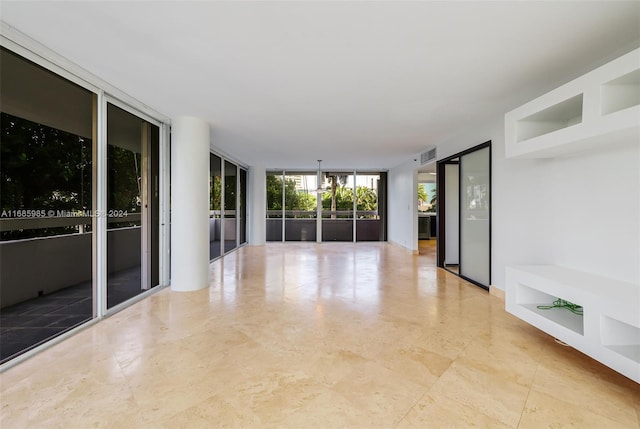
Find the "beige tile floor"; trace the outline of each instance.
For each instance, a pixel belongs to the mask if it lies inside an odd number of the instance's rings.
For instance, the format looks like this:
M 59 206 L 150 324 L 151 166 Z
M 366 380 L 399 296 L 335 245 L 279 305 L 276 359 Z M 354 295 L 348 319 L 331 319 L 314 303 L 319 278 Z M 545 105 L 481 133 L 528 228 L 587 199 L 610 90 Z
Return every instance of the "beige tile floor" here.
M 640 400 L 639 385 L 572 349 L 557 344 L 553 339 L 504 312 L 504 302 L 434 266 L 434 242 L 423 242 L 419 257 L 391 244 L 272 244 L 260 247 L 246 247 L 211 264 L 211 287 L 192 293 L 176 293 L 167 288 L 1 374 L 2 428 L 198 428 L 202 427 L 299 428 L 438 428 L 443 427 L 518 428 L 639 428 Z

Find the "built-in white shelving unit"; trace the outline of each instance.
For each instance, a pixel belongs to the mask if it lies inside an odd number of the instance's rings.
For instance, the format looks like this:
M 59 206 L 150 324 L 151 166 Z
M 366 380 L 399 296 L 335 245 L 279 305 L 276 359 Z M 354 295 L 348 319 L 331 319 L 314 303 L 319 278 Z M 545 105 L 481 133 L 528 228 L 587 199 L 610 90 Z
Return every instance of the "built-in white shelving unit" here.
M 510 158 L 516 157 L 529 158 L 546 158 L 566 155 L 604 145 L 611 145 L 621 142 L 640 141 L 640 48 L 629 53 L 586 74 L 510 112 L 505 115 L 505 157 Z
M 625 282 L 556 265 L 524 265 L 508 267 L 506 271 L 506 308 L 509 312 L 630 378 L 640 384 L 640 284 Z M 505 114 L 505 158 L 544 158 L 565 157 L 596 149 L 614 149 L 617 144 L 640 144 L 640 49 L 637 49 Z M 559 298 L 584 307 L 583 316 L 562 308 L 540 309 L 540 305 L 550 305 Z
M 506 307 L 507 311 L 588 355 L 637 382 L 640 383 L 640 286 L 638 285 L 558 266 L 549 265 L 508 267 L 506 271 Z M 539 309 L 539 305 L 550 305 L 557 299 L 563 299 L 583 307 L 583 315 L 575 314 L 565 308 Z

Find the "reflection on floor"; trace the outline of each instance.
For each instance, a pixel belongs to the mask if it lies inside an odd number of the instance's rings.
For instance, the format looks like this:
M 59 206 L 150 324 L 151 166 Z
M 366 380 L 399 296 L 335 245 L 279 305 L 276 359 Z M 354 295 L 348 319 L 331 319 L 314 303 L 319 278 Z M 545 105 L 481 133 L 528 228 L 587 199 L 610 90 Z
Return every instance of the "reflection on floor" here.
M 31 427 L 179 428 L 218 427 L 278 428 L 439 428 L 444 427 L 519 428 L 560 427 L 597 428 L 639 428 L 640 394 L 637 384 L 578 352 L 555 342 L 551 337 L 505 312 L 503 301 L 435 266 L 435 260 L 386 243 L 282 243 L 244 247 L 210 264 L 210 288 L 182 294 L 166 288 L 20 364 L 0 374 L 1 415 L 0 426 L 4 429 Z
M 221 254 L 221 243 L 218 239 L 218 241 L 210 241 L 210 248 L 209 246 L 210 251 L 209 255 L 211 260 L 218 258 Z M 236 240 L 225 240 L 224 245 L 224 253 L 228 252 L 234 249 L 237 245 Z
M 62 333 L 92 318 L 93 309 L 92 304 L 92 289 L 91 282 L 86 282 L 11 306 L 0 309 L 0 362 L 3 362 L 40 344 L 45 341 Z M 140 288 L 140 266 L 109 274 L 107 300 L 109 308 L 130 298 L 142 292 Z
M 418 245 L 419 255 L 431 258 L 435 261 L 437 249 L 437 243 L 436 239 L 420 239 Z

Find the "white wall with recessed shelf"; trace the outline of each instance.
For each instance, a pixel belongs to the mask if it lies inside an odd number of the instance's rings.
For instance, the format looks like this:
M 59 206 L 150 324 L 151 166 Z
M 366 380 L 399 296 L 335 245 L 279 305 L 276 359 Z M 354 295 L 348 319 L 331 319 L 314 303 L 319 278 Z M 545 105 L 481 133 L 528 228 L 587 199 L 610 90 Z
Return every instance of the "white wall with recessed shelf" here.
M 548 191 L 536 194 L 540 221 L 516 206 L 507 210 L 516 224 L 534 231 L 546 228 L 546 256 L 535 252 L 522 251 L 516 247 L 511 250 L 515 256 L 505 266 L 506 309 L 511 313 L 628 377 L 640 383 L 640 49 L 636 49 L 507 113 L 504 118 L 504 158 L 497 163 L 501 168 L 514 169 L 531 180 L 512 180 L 505 189 L 511 192 L 531 192 L 538 185 Z M 548 305 L 560 298 L 584 307 L 584 315 L 577 315 L 565 309 L 540 309 L 539 305 Z M 520 242 L 523 250 L 537 239 L 532 233 L 530 240 Z M 531 255 L 528 262 L 524 255 Z
M 640 140 L 640 48 L 631 52 L 529 102 L 513 110 L 505 115 L 505 158 L 546 158 L 569 155 L 573 153 L 588 150 L 599 145 L 612 145 L 632 139 Z
M 559 266 L 548 265 L 508 266 L 506 272 L 506 307 L 507 311 L 599 361 L 640 384 L 640 286 L 635 284 Z M 564 308 L 541 309 L 538 307 L 551 305 L 557 299 L 563 299 L 583 307 L 583 315 L 576 314 Z

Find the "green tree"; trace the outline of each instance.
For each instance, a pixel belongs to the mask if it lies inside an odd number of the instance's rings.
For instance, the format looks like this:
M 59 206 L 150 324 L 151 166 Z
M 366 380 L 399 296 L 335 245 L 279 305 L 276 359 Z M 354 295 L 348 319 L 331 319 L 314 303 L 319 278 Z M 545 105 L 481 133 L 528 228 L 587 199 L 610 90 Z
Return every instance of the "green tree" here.
M 344 187 L 347 181 L 348 175 L 344 175 L 333 173 L 325 173 L 325 177 L 330 183 L 330 206 L 328 207 L 325 206 L 325 195 L 323 195 L 323 208 L 330 208 L 330 210 L 334 212 L 337 210 L 341 209 L 341 204 L 339 204 L 339 199 L 343 200 L 342 205 L 344 207 L 345 191 L 340 191 L 341 189 L 345 189 Z M 351 189 L 351 204 L 353 204 L 353 192 Z M 335 220 L 336 215 L 332 213 L 331 218 Z
M 3 112 L 0 116 L 1 141 L 0 148 L 0 210 L 8 212 L 8 217 L 12 217 L 11 211 L 24 209 L 31 210 L 90 210 L 92 206 L 92 143 L 90 139 L 11 115 Z M 2 231 L 2 239 L 19 239 L 76 232 L 75 226 L 32 230 Z
M 364 186 L 358 186 L 356 189 L 356 203 L 358 211 L 375 211 L 377 208 L 377 196 L 376 192 L 372 189 L 368 187 Z
M 291 179 L 286 179 L 284 184 L 285 190 L 285 210 L 290 210 L 311 211 L 316 209 L 316 197 L 306 192 L 297 190 L 296 180 Z M 282 210 L 282 198 L 283 184 L 281 176 L 273 175 L 267 175 L 266 180 L 267 210 Z
M 267 210 L 282 210 L 282 180 L 280 176 L 268 174 L 266 177 L 266 188 L 267 206 Z
M 430 207 L 427 211 L 430 212 L 436 212 L 437 208 L 437 189 L 434 189 L 433 191 L 433 195 L 430 201 L 431 206 Z
M 427 203 L 428 197 L 425 187 L 421 184 L 419 184 L 418 187 L 418 205 L 420 206 L 426 203 Z
M 209 186 L 210 194 L 210 210 L 221 210 L 221 198 L 222 180 L 220 176 L 210 176 L 210 188 Z

